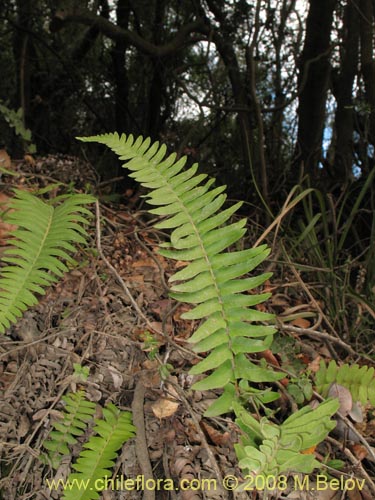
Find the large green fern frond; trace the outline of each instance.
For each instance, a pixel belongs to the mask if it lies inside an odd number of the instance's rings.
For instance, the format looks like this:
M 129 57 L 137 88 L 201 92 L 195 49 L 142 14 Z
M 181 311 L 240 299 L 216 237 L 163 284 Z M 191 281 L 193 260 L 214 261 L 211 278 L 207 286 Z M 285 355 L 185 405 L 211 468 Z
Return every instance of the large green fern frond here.
M 196 305 L 193 309 L 183 315 L 185 319 L 206 319 L 190 339 L 196 352 L 209 352 L 206 358 L 192 368 L 191 374 L 213 372 L 192 386 L 199 390 L 227 387 L 226 395 L 210 410 L 212 414 L 224 413 L 230 409 L 230 395 L 234 392 L 236 379 L 244 379 L 253 382 L 271 382 L 283 377 L 279 374 L 250 362 L 247 355 L 266 350 L 270 347 L 275 329 L 258 323 L 271 319 L 273 315 L 258 311 L 253 307 L 269 298 L 268 293 L 256 294 L 251 292 L 271 276 L 267 273 L 247 278 L 239 279 L 250 272 L 268 256 L 269 252 L 266 246 L 245 250 L 228 252 L 228 247 L 236 243 L 245 233 L 246 219 L 226 224 L 242 203 L 220 210 L 226 199 L 225 186 L 213 187 L 214 180 L 203 174 L 196 175 L 197 164 L 184 171 L 186 156 L 176 161 L 176 154 L 166 155 L 166 146 L 140 137 L 135 141 L 132 135 L 126 136 L 115 133 L 79 139 L 86 141 L 97 142 L 107 145 L 123 160 L 128 161 L 124 166 L 131 171 L 130 175 L 150 191 L 147 197 L 148 203 L 157 207 L 149 212 L 168 217 L 155 227 L 172 229 L 171 244 L 164 244 L 159 253 L 169 258 L 191 262 L 171 278 L 171 294 L 175 299 Z
M 51 284 L 68 269 L 64 261 L 69 262 L 73 261 L 68 252 L 74 252 L 75 248 L 71 243 L 84 243 L 86 234 L 83 225 L 87 224 L 90 213 L 83 205 L 94 202 L 94 197 L 86 195 L 69 195 L 61 204 L 54 206 L 43 201 L 36 196 L 26 191 L 15 190 L 15 195 L 10 206 L 11 211 L 7 215 L 7 222 L 16 225 L 17 229 L 12 232 L 13 239 L 8 240 L 12 247 L 4 251 L 3 261 L 9 264 L 1 269 L 0 280 L 0 329 L 1 333 L 20 317 L 27 308 L 38 303 L 35 294 L 45 294 L 44 287 Z
M 83 446 L 85 448 L 81 453 L 76 463 L 72 466 L 77 472 L 69 475 L 63 498 L 66 500 L 90 500 L 99 498 L 100 486 L 105 487 L 105 479 L 111 477 L 110 470 L 113 466 L 117 456 L 117 452 L 126 441 L 135 435 L 136 430 L 131 421 L 131 413 L 120 411 L 111 402 L 103 411 L 104 419 L 95 419 L 96 425 L 93 430 L 97 435 L 91 437 Z

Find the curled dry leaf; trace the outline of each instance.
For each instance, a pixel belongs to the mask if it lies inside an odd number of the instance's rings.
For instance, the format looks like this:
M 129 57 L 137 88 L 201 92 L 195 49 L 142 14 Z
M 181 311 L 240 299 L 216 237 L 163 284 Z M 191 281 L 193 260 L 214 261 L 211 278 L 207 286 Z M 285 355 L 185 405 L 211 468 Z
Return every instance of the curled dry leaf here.
M 311 327 L 311 323 L 307 319 L 300 317 L 298 317 L 291 322 L 291 325 L 304 329 L 306 328 L 310 328 Z
M 352 447 L 352 451 L 356 458 L 361 461 L 367 457 L 368 453 L 367 449 L 361 444 L 359 443 L 354 443 Z
M 223 433 L 214 428 L 210 425 L 202 420 L 200 424 L 204 431 L 209 437 L 210 439 L 215 445 L 220 446 L 227 446 L 230 442 L 230 434 L 229 432 L 225 432 Z
M 171 416 L 177 411 L 179 404 L 177 401 L 173 401 L 169 399 L 163 398 L 159 398 L 156 402 L 151 405 L 152 410 L 155 416 L 160 419 L 165 418 L 167 418 Z
M 33 421 L 37 421 L 42 420 L 48 416 L 50 419 L 55 421 L 60 419 L 62 415 L 60 411 L 54 409 L 50 410 L 48 408 L 44 408 L 39 410 L 33 414 L 32 419 Z
M 337 383 L 333 383 L 330 387 L 328 393 L 328 397 L 338 398 L 340 406 L 339 413 L 344 416 L 347 416 L 350 412 L 352 410 L 353 404 L 351 393 L 347 388 Z
M 111 365 L 110 364 L 107 368 L 112 378 L 114 387 L 118 391 L 121 387 L 123 383 L 123 377 L 121 373 L 114 367 Z

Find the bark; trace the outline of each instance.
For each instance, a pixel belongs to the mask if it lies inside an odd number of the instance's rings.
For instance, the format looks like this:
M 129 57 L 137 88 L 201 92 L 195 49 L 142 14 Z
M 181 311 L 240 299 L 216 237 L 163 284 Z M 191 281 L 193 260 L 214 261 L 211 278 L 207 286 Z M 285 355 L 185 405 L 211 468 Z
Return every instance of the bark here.
M 57 31 L 63 28 L 66 24 L 73 23 L 77 23 L 89 26 L 95 26 L 104 35 L 113 40 L 127 43 L 135 47 L 143 53 L 151 56 L 160 58 L 167 57 L 181 50 L 189 44 L 195 41 L 191 39 L 190 34 L 197 32 L 202 26 L 202 21 L 198 20 L 190 22 L 182 26 L 172 40 L 160 46 L 156 45 L 145 39 L 137 33 L 128 29 L 124 29 L 114 24 L 110 21 L 86 9 L 80 9 L 71 11 L 61 10 L 56 10 L 50 26 L 51 31 Z
M 86 32 L 83 37 L 80 43 L 73 52 L 72 57 L 73 61 L 79 63 L 79 61 L 85 57 L 85 56 L 90 50 L 94 44 L 100 32 L 96 25 L 92 25 Z M 108 20 L 109 18 L 110 11 L 108 3 L 108 0 L 99 0 L 100 10 L 100 16 Z
M 283 86 L 283 80 L 282 76 L 284 63 L 282 57 L 282 51 L 286 36 L 286 28 L 289 16 L 295 8 L 296 0 L 283 0 L 282 6 L 280 10 L 280 18 L 278 26 L 273 32 L 273 42 L 275 57 L 275 68 L 273 81 L 275 94 L 274 109 L 272 113 L 270 126 L 266 129 L 267 136 L 266 140 L 269 159 L 273 172 L 272 171 L 273 180 L 280 178 L 284 175 L 285 167 L 285 158 L 283 158 L 283 143 L 284 139 L 283 135 L 284 109 L 286 103 L 286 99 Z
M 250 89 L 248 89 L 246 75 L 242 74 L 234 47 L 231 38 L 233 34 L 230 26 L 227 26 L 224 11 L 214 0 L 206 0 L 210 10 L 220 24 L 220 30 L 211 27 L 209 20 L 205 16 L 205 25 L 200 31 L 213 41 L 220 56 L 226 68 L 231 86 L 233 98 L 235 106 L 238 110 L 238 122 L 241 139 L 242 151 L 245 173 L 253 172 L 257 184 L 261 185 L 260 172 L 253 168 L 254 161 L 254 157 L 252 153 L 253 123 L 250 115 L 250 111 L 253 107 L 250 98 Z
M 14 54 L 17 71 L 16 75 L 17 87 L 17 101 L 14 107 L 17 109 L 22 106 L 25 121 L 28 114 L 30 101 L 30 68 L 29 61 L 30 39 L 29 34 L 32 6 L 30 0 L 25 1 L 19 0 L 17 2 L 17 12 L 18 18 L 17 23 L 19 28 L 15 31 L 14 42 Z
M 368 141 L 375 146 L 375 62 L 373 56 L 374 47 L 373 46 L 374 32 L 373 28 L 374 16 L 374 9 L 371 0 L 361 0 L 360 5 L 361 14 L 360 17 L 360 44 L 361 48 L 360 53 L 361 70 L 365 87 L 366 100 L 369 106 L 369 124 Z
M 298 126 L 297 147 L 294 164 L 294 174 L 299 177 L 303 171 L 312 177 L 316 176 L 318 167 L 322 154 L 322 143 L 325 120 L 326 101 L 329 84 L 331 66 L 329 61 L 330 49 L 330 38 L 334 9 L 338 0 L 310 0 L 310 6 L 306 24 L 305 42 L 299 63 L 299 99 L 298 116 L 299 122 Z
M 350 1 L 345 7 L 343 29 L 343 39 L 341 55 L 341 70 L 337 78 L 333 78 L 333 91 L 336 99 L 337 107 L 335 119 L 336 142 L 334 152 L 333 169 L 334 179 L 340 182 L 344 182 L 352 177 L 352 168 L 354 160 L 353 149 L 354 151 L 353 136 L 354 129 L 353 92 L 354 80 L 358 70 L 359 29 L 360 23 L 358 11 Z
M 161 125 L 161 108 L 165 99 L 165 91 L 166 83 L 164 74 L 173 59 L 173 54 L 170 58 L 166 59 L 162 62 L 154 58 L 152 62 L 152 68 L 153 74 L 149 91 L 149 98 L 145 129 L 145 133 L 154 138 L 158 138 Z M 155 3 L 155 10 L 153 32 L 153 40 L 156 46 L 160 46 L 162 44 L 163 32 L 163 23 L 166 7 L 166 0 L 157 0 Z
M 123 40 L 117 40 L 115 43 L 111 53 L 115 87 L 115 112 L 116 130 L 120 133 L 125 132 L 129 132 L 128 107 L 129 84 L 126 66 L 126 50 L 128 46 L 127 42 Z M 130 6 L 128 0 L 119 0 L 116 9 L 116 15 L 117 25 L 122 29 L 127 30 L 129 22 Z

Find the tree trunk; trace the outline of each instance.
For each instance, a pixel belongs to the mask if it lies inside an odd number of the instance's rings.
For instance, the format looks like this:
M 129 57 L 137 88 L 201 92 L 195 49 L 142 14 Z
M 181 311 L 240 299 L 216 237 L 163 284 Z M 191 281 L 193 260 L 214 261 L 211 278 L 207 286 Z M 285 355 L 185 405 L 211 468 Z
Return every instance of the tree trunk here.
M 361 66 L 361 70 L 365 87 L 366 100 L 369 106 L 369 116 L 368 137 L 366 138 L 369 143 L 375 146 L 375 62 L 373 57 L 374 43 L 374 32 L 373 28 L 374 16 L 374 9 L 371 0 L 361 0 L 360 5 L 361 14 L 360 17 L 360 41 L 361 49 L 360 54 Z
M 299 63 L 299 99 L 298 116 L 299 122 L 298 126 L 297 147 L 294 163 L 294 173 L 298 178 L 303 172 L 308 174 L 312 177 L 316 177 L 318 170 L 318 166 L 322 156 L 322 144 L 325 121 L 326 103 L 331 68 L 329 60 L 330 50 L 330 38 L 334 9 L 338 0 L 310 0 L 310 6 L 306 24 L 305 42 Z
M 354 113 L 353 108 L 353 88 L 354 80 L 358 70 L 359 28 L 360 24 L 358 11 L 350 1 L 345 7 L 343 29 L 343 41 L 341 55 L 341 70 L 337 78 L 333 78 L 333 91 L 336 99 L 337 107 L 335 117 L 336 142 L 334 152 L 334 158 L 332 167 L 335 180 L 340 182 L 344 182 L 352 177 L 352 171 L 354 158 L 353 151 L 353 117 Z
M 17 102 L 14 103 L 14 107 L 18 109 L 20 106 L 23 110 L 25 122 L 29 111 L 30 95 L 30 80 L 29 57 L 29 34 L 31 14 L 32 8 L 30 0 L 23 1 L 19 0 L 17 2 L 17 20 L 18 28 L 15 32 L 13 49 L 16 65 Z
M 129 132 L 128 107 L 128 91 L 129 87 L 126 66 L 126 51 L 128 44 L 125 40 L 116 40 L 112 52 L 112 61 L 115 85 L 115 123 L 116 130 L 120 133 Z M 118 0 L 116 11 L 117 25 L 126 30 L 128 29 L 130 10 L 129 2 L 126 0 Z

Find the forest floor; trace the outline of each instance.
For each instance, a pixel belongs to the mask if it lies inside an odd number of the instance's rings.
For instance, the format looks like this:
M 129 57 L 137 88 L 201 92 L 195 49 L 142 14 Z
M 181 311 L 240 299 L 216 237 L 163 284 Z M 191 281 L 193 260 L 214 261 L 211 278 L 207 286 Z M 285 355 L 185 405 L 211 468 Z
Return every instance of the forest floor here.
M 94 209 L 88 245 L 74 256 L 78 264 L 47 292 L 0 341 L 0 430 L 1 464 L 0 500 L 61 499 L 61 492 L 48 489 L 46 479 L 65 479 L 80 450 L 78 443 L 56 472 L 39 460 L 52 421 L 58 417 L 62 409 L 61 396 L 77 388 L 73 364 L 89 367 L 89 377 L 83 385 L 89 399 L 102 405 L 112 402 L 119 408 L 133 410 L 134 423 L 138 430 L 137 438 L 126 442 L 116 461 L 114 477 L 136 478 L 151 469 L 154 479 L 172 479 L 175 485 L 183 479 L 196 480 L 195 487 L 204 479 L 215 479 L 218 486 L 223 476 L 241 477 L 233 445 L 239 438 L 239 430 L 230 417 L 209 419 L 201 417 L 204 411 L 221 391 L 191 391 L 193 377 L 188 374 L 189 368 L 197 362 L 197 357 L 189 348 L 188 340 L 198 325 L 180 318 L 189 306 L 177 303 L 168 297 L 168 278 L 184 263 L 167 260 L 156 252 L 165 235 L 153 229 L 153 221 L 139 203 L 133 208 L 131 199 L 127 205 L 101 203 L 99 215 Z M 280 339 L 267 360 L 281 365 L 286 372 L 303 373 L 289 379 L 301 392 L 312 393 L 312 387 L 306 374 L 318 369 L 320 359 L 357 360 L 352 354 L 356 348 L 327 333 L 316 319 L 324 312 L 324 305 L 313 300 L 301 281 L 291 273 L 277 271 L 269 288 L 274 295 L 266 306 L 286 327 L 280 329 Z M 331 487 L 316 488 L 316 477 L 311 476 L 310 488 L 296 490 L 291 487 L 274 495 L 278 498 L 317 498 L 322 500 L 347 498 L 351 500 L 374 498 L 375 463 L 372 459 L 375 427 L 374 408 L 362 408 L 363 422 L 357 424 L 355 438 L 348 442 L 343 433 L 327 439 L 315 452 L 319 458 L 342 459 L 342 477 L 365 479 L 365 486 L 362 490 L 358 485 L 345 491 Z M 98 183 L 92 170 L 75 159 L 64 157 L 51 157 L 43 159 L 14 163 L 12 167 L 17 176 L 2 176 L 2 191 L 9 195 L 12 185 L 42 187 L 57 181 L 81 190 L 87 182 Z M 183 491 L 156 491 L 154 498 L 177 500 L 263 498 L 261 492 L 244 492 L 235 495 L 211 484 L 210 491 L 200 488 Z M 285 389 L 275 418 L 283 420 L 298 406 Z M 142 491 L 107 491 L 101 495 L 106 500 L 113 499 L 130 500 L 142 498 Z M 264 266 L 275 271 L 275 259 L 270 259 Z M 254 244 L 250 235 L 245 245 Z

